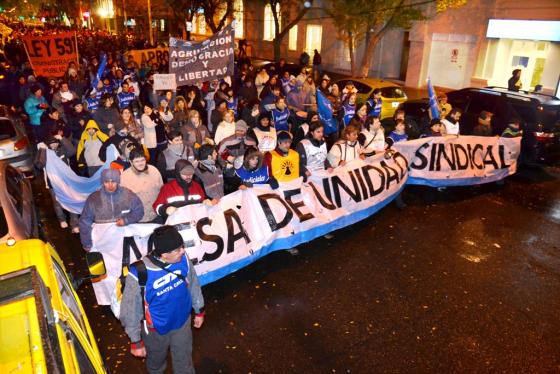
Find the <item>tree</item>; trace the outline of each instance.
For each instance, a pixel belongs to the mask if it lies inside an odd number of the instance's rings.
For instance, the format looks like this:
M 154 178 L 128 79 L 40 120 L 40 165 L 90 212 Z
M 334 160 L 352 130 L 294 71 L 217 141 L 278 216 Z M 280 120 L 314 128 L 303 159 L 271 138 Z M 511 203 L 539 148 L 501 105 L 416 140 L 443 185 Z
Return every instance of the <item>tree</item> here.
M 201 0 L 201 6 L 204 10 L 204 14 L 206 23 L 214 34 L 220 31 L 225 25 L 227 21 L 232 18 L 234 11 L 234 0 Z
M 339 38 L 345 42 L 350 53 L 352 76 L 367 77 L 377 44 L 389 29 L 397 27 L 409 29 L 414 21 L 427 19 L 421 6 L 430 2 L 409 3 L 409 1 L 401 0 L 330 0 L 328 7 L 324 9 L 333 20 L 338 30 Z M 437 12 L 441 12 L 451 7 L 458 7 L 465 4 L 467 0 L 432 0 L 436 5 Z M 364 41 L 364 50 L 359 68 L 356 64 L 357 55 L 356 46 L 360 41 Z
M 192 23 L 195 13 L 201 8 L 202 4 L 202 0 L 165 0 L 166 5 L 170 7 L 175 20 L 179 24 L 183 24 L 184 22 L 188 22 Z M 190 40 L 190 31 L 187 31 L 187 40 Z
M 308 0 L 304 1 L 298 0 L 260 0 L 259 3 L 265 5 L 270 5 L 274 22 L 274 36 L 273 40 L 274 56 L 275 61 L 279 61 L 281 57 L 281 45 L 284 38 L 289 32 L 289 30 L 299 22 L 303 18 L 310 8 L 314 0 Z M 281 23 L 283 23 L 285 27 L 281 28 Z M 277 11 L 279 7 L 280 12 Z

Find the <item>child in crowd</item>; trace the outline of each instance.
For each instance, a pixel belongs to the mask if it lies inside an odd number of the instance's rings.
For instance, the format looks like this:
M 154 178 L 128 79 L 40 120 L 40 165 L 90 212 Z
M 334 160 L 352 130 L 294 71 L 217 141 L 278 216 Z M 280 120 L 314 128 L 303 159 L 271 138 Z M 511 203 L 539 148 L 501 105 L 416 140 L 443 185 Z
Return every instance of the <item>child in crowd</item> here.
M 437 119 L 432 119 L 430 123 L 430 128 L 426 133 L 421 135 L 422 138 L 427 137 L 438 137 L 442 136 L 441 131 L 441 123 L 440 119 L 435 118 Z
M 94 120 L 88 120 L 77 147 L 77 151 L 76 155 L 79 167 L 87 167 L 87 171 L 90 178 L 103 164 L 103 163 L 99 156 L 99 152 L 103 143 L 108 139 L 107 135 L 101 132 L 97 124 Z

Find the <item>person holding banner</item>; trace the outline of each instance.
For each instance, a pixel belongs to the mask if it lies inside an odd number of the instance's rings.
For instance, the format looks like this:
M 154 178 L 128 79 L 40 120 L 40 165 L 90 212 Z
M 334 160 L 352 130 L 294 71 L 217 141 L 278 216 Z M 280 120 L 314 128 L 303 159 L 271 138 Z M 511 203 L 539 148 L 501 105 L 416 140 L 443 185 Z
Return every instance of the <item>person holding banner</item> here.
M 324 139 L 324 129 L 322 123 L 319 121 L 312 121 L 309 126 L 309 131 L 306 137 L 298 144 L 296 149 L 299 155 L 300 163 L 300 174 L 304 177 L 304 181 L 315 172 L 318 171 L 327 169 L 332 172 L 332 169 L 328 163 L 327 158 L 328 155 L 326 143 Z
M 430 137 L 438 137 L 442 136 L 441 131 L 441 123 L 440 119 L 436 118 L 433 118 L 430 123 L 430 127 L 429 131 L 424 134 L 421 135 L 421 138 Z
M 299 154 L 295 150 L 291 149 L 292 141 L 292 135 L 285 131 L 280 131 L 277 136 L 277 145 L 275 149 L 265 154 L 264 159 L 264 164 L 269 168 L 269 174 L 279 182 L 288 182 L 300 177 L 300 163 Z
M 204 202 L 209 205 L 213 204 L 207 198 L 204 189 L 198 182 L 193 180 L 195 169 L 191 162 L 181 159 L 175 163 L 175 179 L 168 182 L 161 188 L 157 197 L 152 206 L 154 210 L 157 214 L 165 219 L 176 211 L 180 207 L 193 204 L 198 204 Z
M 362 151 L 365 156 L 368 157 L 372 156 L 379 152 L 384 152 L 386 147 L 385 134 L 384 128 L 381 126 L 381 122 L 378 116 L 368 116 L 365 123 L 363 128 L 358 137 L 358 140 L 362 148 Z
M 442 120 L 442 124 L 444 125 L 444 135 L 459 135 L 460 131 L 460 125 L 459 121 L 463 112 L 458 108 L 453 108 L 445 119 Z
M 270 175 L 268 167 L 263 164 L 263 154 L 254 147 L 248 147 L 245 152 L 242 165 L 234 170 L 234 173 L 230 173 L 226 172 L 225 176 L 226 180 L 232 190 L 244 190 L 252 187 L 256 184 L 269 184 L 274 189 L 278 188 L 278 183 L 274 177 Z
M 342 139 L 336 142 L 328 153 L 327 161 L 328 160 L 330 167 L 335 168 L 339 166 L 345 166 L 346 163 L 357 159 L 365 159 L 365 157 L 362 153 L 361 147 L 358 141 L 358 137 L 360 132 L 360 125 L 356 121 L 352 121 L 342 130 Z
M 144 209 L 141 201 L 136 194 L 127 188 L 120 186 L 120 171 L 112 169 L 104 169 L 101 177 L 102 185 L 101 189 L 91 194 L 86 201 L 79 221 L 80 237 L 81 243 L 85 251 L 88 252 L 92 249 L 93 244 L 92 239 L 92 227 L 93 223 L 107 223 L 112 222 L 119 226 L 126 226 L 126 225 L 139 222 L 142 218 L 144 214 Z

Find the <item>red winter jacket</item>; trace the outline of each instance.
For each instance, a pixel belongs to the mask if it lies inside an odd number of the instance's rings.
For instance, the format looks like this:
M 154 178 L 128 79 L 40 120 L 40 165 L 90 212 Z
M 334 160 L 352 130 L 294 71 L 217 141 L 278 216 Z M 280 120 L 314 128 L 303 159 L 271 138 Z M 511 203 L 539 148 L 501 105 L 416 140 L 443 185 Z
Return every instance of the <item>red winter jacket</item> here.
M 188 199 L 186 199 L 182 188 L 176 180 L 173 180 L 165 184 L 161 189 L 157 198 L 153 204 L 153 207 L 156 213 L 161 216 L 166 216 L 165 209 L 170 206 L 179 207 L 187 205 L 200 203 L 207 198 L 206 197 L 204 190 L 200 184 L 195 181 L 192 181 L 189 187 L 189 194 Z

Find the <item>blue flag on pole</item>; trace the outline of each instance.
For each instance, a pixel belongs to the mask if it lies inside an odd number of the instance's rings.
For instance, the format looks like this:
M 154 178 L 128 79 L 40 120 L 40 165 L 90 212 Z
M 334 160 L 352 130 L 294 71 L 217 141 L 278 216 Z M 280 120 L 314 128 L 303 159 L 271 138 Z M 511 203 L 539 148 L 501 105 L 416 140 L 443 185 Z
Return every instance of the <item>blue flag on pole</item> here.
M 428 76 L 428 88 L 429 102 L 431 115 L 432 119 L 438 119 L 440 118 L 440 114 L 438 102 L 437 97 L 430 78 Z
M 329 135 L 338 131 L 338 125 L 336 120 L 333 116 L 332 104 L 324 95 L 318 88 L 316 91 L 318 114 L 320 119 L 324 127 L 324 134 Z
M 92 83 L 92 89 L 98 90 L 97 89 L 98 82 L 101 80 L 104 71 L 107 65 L 107 55 L 103 54 L 98 70 L 94 79 Z

